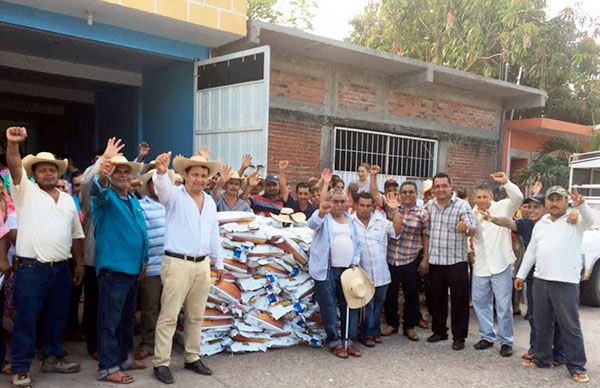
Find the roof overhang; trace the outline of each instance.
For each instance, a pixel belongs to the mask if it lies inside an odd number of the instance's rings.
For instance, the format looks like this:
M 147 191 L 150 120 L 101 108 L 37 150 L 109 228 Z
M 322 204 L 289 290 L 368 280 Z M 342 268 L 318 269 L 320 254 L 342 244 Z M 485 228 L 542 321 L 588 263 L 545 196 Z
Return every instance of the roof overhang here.
M 433 64 L 418 60 L 371 49 L 357 45 L 311 34 L 291 28 L 253 20 L 248 22 L 248 35 L 244 43 L 248 45 L 257 44 L 262 45 L 266 44 L 270 45 L 273 51 L 300 55 L 319 60 L 324 60 L 363 69 L 390 77 L 394 85 L 411 86 L 423 84 L 440 85 L 499 100 L 505 110 L 544 107 L 548 93 L 542 90 L 518 85 L 477 75 L 471 73 Z
M 593 131 L 591 126 L 584 125 L 552 119 L 541 117 L 533 118 L 515 120 L 506 121 L 506 129 L 515 130 L 553 137 L 575 137 L 586 140 L 590 137 Z
M 181 41 L 209 47 L 218 47 L 240 39 L 240 35 L 187 22 L 103 1 L 93 0 L 79 0 L 75 1 L 55 0 L 4 0 L 4 1 L 55 13 L 76 17 L 85 20 L 89 12 L 92 14 L 94 22 L 106 24 Z

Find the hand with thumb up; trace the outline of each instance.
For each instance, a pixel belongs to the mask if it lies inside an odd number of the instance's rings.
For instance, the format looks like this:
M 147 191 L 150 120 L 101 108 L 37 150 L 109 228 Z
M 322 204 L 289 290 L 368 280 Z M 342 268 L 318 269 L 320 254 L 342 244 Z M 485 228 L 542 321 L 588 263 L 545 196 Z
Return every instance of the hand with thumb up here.
M 465 216 L 463 215 L 464 216 L 460 216 L 460 220 L 456 226 L 456 231 L 460 233 L 467 233 L 468 229 L 468 226 L 466 222 L 465 221 Z

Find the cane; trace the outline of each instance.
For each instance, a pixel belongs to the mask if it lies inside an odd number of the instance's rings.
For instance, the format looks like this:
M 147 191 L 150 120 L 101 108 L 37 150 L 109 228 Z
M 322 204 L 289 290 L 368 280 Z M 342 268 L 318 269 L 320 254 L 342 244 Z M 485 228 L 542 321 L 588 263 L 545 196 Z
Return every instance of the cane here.
M 345 332 L 344 341 L 345 345 L 344 345 L 346 352 L 348 348 L 348 341 L 349 323 L 350 318 L 349 316 L 350 310 L 348 304 L 346 307 L 346 313 Z

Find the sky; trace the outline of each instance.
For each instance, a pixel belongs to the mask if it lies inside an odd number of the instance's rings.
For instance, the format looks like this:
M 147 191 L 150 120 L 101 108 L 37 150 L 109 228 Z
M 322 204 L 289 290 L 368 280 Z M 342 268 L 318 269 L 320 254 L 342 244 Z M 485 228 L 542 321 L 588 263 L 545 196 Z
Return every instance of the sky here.
M 313 19 L 314 31 L 315 34 L 341 40 L 348 36 L 351 30 L 350 21 L 354 15 L 360 13 L 369 0 L 317 0 L 318 8 Z M 577 2 L 581 3 L 583 10 L 592 15 L 600 16 L 600 0 L 547 0 L 548 15 L 551 17 L 556 16 L 560 11 L 566 7 L 572 6 Z

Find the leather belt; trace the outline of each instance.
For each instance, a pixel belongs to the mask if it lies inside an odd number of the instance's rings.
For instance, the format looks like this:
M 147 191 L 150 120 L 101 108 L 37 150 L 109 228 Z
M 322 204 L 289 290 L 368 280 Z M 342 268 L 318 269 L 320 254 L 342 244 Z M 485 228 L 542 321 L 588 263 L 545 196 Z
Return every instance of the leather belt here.
M 38 260 L 34 258 L 15 256 L 19 264 L 34 264 L 42 266 L 54 266 L 66 264 L 68 263 L 68 260 L 63 260 L 55 262 L 41 262 Z
M 182 254 L 174 253 L 169 251 L 165 251 L 165 255 L 168 256 L 184 260 L 199 263 L 197 262 L 201 262 L 208 256 L 191 256 Z

